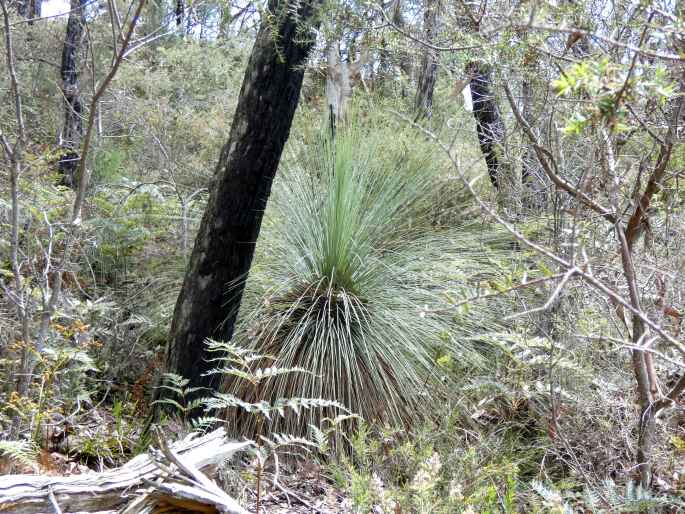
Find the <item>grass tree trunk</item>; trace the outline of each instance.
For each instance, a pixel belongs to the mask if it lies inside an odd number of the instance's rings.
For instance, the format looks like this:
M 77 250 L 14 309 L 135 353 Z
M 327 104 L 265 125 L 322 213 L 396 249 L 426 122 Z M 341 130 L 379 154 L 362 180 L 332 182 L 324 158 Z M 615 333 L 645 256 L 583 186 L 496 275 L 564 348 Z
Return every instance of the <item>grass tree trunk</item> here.
M 61 74 L 63 103 L 65 112 L 63 128 L 59 139 L 62 152 L 59 162 L 59 169 L 63 176 L 63 183 L 70 187 L 75 187 L 75 177 L 80 157 L 79 152 L 83 135 L 83 108 L 79 86 L 78 60 L 84 34 L 84 0 L 71 0 L 70 6 L 71 10 L 69 15 L 63 48 L 60 72 Z
M 297 12 L 283 11 L 290 7 L 281 0 L 270 0 L 268 7 L 269 14 L 264 17 L 247 66 L 228 141 L 222 149 L 207 205 L 187 268 L 183 286 L 175 307 L 167 354 L 167 369 L 188 378 L 193 386 L 216 388 L 218 375 L 204 376 L 212 366 L 207 360 L 205 341 L 208 337 L 227 341 L 232 338 L 246 278 L 251 265 L 264 211 L 299 99 L 306 60 L 313 41 L 306 37 L 309 33 L 305 28 L 311 23 L 318 0 L 306 0 L 300 3 Z
M 438 58 L 437 51 L 433 48 L 426 46 L 423 51 L 420 72 L 415 100 L 416 121 L 425 117 L 430 119 L 432 115 L 433 97 L 434 89 L 437 78 L 437 70 Z M 439 0 L 426 0 L 424 10 L 424 33 L 425 41 L 430 44 L 434 43 L 437 35 L 438 21 Z

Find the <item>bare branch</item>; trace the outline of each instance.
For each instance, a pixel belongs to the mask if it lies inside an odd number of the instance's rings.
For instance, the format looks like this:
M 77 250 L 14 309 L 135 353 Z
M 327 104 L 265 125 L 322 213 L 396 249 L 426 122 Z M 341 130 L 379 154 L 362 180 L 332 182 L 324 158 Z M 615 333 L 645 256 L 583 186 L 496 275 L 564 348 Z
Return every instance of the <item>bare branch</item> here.
M 19 134 L 19 138 L 13 152 L 15 161 L 20 159 L 21 150 L 25 142 L 25 127 L 23 117 L 22 101 L 20 96 L 15 66 L 14 52 L 9 20 L 9 14 L 5 0 L 0 0 L 0 6 L 3 15 L 5 36 L 6 57 L 6 61 L 11 83 L 11 89 L 15 105 L 15 116 Z
M 514 115 L 533 146 L 537 157 L 544 171 L 553 183 L 568 193 L 576 199 L 599 214 L 608 221 L 613 224 L 617 222 L 617 217 L 613 211 L 599 204 L 587 195 L 562 178 L 553 170 L 554 164 L 551 154 L 541 146 L 532 130 L 518 108 L 508 85 L 504 82 L 503 86 Z
M 86 168 L 87 155 L 89 150 L 92 134 L 97 104 L 115 75 L 122 61 L 140 15 L 145 4 L 146 0 L 140 0 L 116 59 L 108 74 L 98 88 L 91 102 L 86 133 L 84 139 L 77 174 L 78 187 L 76 197 L 74 202 L 71 223 L 77 225 L 80 221 L 82 206 L 85 199 L 85 195 L 89 180 L 89 175 Z

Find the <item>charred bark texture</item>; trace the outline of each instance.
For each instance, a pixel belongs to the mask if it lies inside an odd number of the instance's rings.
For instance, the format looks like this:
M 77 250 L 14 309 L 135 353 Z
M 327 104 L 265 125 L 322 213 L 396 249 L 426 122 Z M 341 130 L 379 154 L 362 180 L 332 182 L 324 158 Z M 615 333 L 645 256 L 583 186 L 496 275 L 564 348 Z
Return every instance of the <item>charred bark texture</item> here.
M 319 0 L 302 1 L 297 13 L 283 12 L 287 6 L 283 0 L 270 0 L 268 7 L 270 13 L 260 27 L 245 74 L 228 141 L 223 148 L 215 173 L 208 202 L 188 265 L 183 286 L 176 304 L 171 329 L 166 363 L 168 370 L 190 379 L 192 385 L 215 389 L 220 377 L 203 375 L 213 366 L 207 360 L 205 339 L 231 340 L 247 276 L 251 265 L 264 211 L 298 102 L 304 73 L 304 65 L 314 41 L 304 38 L 309 32 L 301 30 L 304 24 L 310 24 Z
M 433 96 L 435 84 L 437 79 L 437 71 L 438 57 L 436 49 L 425 47 L 422 59 L 415 100 L 416 122 L 425 117 L 429 119 L 432 117 Z M 433 44 L 437 36 L 438 22 L 439 0 L 426 0 L 424 12 L 424 36 L 427 43 Z
M 184 13 L 184 0 L 176 0 L 175 13 L 175 20 L 177 28 L 181 28 L 183 23 Z
M 495 188 L 499 188 L 501 178 L 500 173 L 503 144 L 505 132 L 504 124 L 492 93 L 491 72 L 487 65 L 480 63 L 468 63 L 467 72 L 471 78 L 470 88 L 474 115 L 476 122 L 476 129 L 480 147 L 486 162 L 490 179 Z
M 69 15 L 62 54 L 61 65 L 62 92 L 65 112 L 64 123 L 60 138 L 60 144 L 62 151 L 58 166 L 63 176 L 62 183 L 72 188 L 76 187 L 75 178 L 76 172 L 80 158 L 80 147 L 83 136 L 83 107 L 79 87 L 78 59 L 83 39 L 85 18 L 83 8 L 86 0 L 71 0 L 71 11 Z

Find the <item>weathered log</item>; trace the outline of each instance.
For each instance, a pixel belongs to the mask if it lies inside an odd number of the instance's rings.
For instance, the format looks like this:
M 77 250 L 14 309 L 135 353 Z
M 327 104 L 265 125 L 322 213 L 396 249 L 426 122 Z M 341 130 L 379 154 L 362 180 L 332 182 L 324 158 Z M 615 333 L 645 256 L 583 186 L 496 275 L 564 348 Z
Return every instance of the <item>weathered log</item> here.
M 29 514 L 61 512 L 65 514 L 83 512 L 103 514 L 113 512 L 129 503 L 138 504 L 142 507 L 152 505 L 148 497 L 155 495 L 168 503 L 188 501 L 203 503 L 218 512 L 245 514 L 243 509 L 200 472 L 209 473 L 235 453 L 248 447 L 251 443 L 226 440 L 223 428 L 200 437 L 190 436 L 168 448 L 161 443 L 163 459 L 153 451 L 136 457 L 122 467 L 108 471 L 63 477 L 38 475 L 11 475 L 0 477 L 0 512 L 10 512 L 14 514 Z M 129 504 L 125 512 L 146 512 L 142 509 L 134 511 Z

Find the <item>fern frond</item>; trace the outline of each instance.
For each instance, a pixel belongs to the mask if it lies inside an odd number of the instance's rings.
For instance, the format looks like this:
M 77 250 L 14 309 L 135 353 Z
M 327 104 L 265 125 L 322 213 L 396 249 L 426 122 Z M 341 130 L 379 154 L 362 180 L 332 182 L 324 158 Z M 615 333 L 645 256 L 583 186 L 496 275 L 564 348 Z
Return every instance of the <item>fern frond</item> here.
M 0 455 L 3 455 L 7 457 L 12 461 L 26 466 L 35 467 L 38 456 L 38 450 L 36 446 L 33 442 L 23 440 L 0 440 Z
M 253 376 L 255 380 L 259 381 L 276 376 L 289 374 L 296 373 L 303 373 L 305 374 L 314 375 L 313 373 L 305 369 L 300 367 L 283 368 L 273 367 L 268 368 L 260 369 L 255 370 Z
M 315 448 L 319 446 L 314 442 L 306 438 L 287 434 L 275 433 L 269 438 L 260 435 L 260 438 L 272 446 L 272 449 L 277 449 L 284 446 L 295 446 L 308 450 L 313 447 Z

